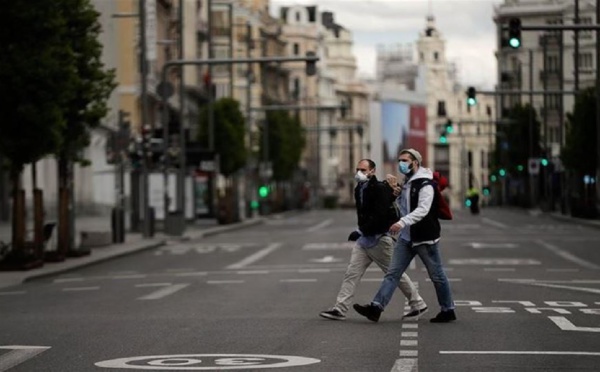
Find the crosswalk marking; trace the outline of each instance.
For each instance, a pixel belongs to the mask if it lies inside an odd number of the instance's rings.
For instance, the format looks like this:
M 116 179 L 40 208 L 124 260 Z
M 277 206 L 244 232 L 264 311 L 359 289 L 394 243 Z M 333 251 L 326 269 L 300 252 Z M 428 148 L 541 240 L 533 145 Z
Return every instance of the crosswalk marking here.
M 184 283 L 180 284 L 176 284 L 167 286 L 149 294 L 149 295 L 144 296 L 137 299 L 141 300 L 155 300 L 163 298 L 181 290 L 189 285 L 189 283 Z

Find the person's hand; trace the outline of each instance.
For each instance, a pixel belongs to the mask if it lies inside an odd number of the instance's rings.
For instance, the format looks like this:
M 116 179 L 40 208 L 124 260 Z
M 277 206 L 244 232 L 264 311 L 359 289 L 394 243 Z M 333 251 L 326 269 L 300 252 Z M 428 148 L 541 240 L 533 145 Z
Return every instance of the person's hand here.
M 391 226 L 389 230 L 391 233 L 395 234 L 397 233 L 405 227 L 404 223 L 402 221 L 398 221 Z
M 386 174 L 386 181 L 392 188 L 398 185 L 397 177 L 391 174 Z
M 356 241 L 360 238 L 361 234 L 358 231 L 354 231 L 350 233 L 348 237 L 348 241 Z
M 396 185 L 392 187 L 393 191 L 393 195 L 397 197 L 398 196 L 400 195 L 401 191 L 401 187 Z

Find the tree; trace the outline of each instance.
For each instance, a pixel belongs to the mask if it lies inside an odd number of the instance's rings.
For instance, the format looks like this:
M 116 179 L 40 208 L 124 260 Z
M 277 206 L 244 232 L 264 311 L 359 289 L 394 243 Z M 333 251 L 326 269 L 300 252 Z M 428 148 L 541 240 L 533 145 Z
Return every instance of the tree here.
M 63 2 L 42 0 L 24 1 L 3 1 L 0 6 L 0 11 L 4 18 L 0 28 L 0 44 L 3 48 L 0 58 L 0 112 L 2 112 L 2 128 L 0 138 L 0 153 L 7 159 L 13 192 L 13 247 L 16 255 L 22 254 L 24 247 L 25 220 L 24 215 L 24 192 L 21 185 L 21 174 L 25 165 L 34 162 L 56 150 L 62 141 L 61 132 L 65 127 L 66 123 L 63 111 L 73 92 L 72 88 L 78 76 L 73 64 L 75 56 L 70 46 L 64 43 L 64 37 L 68 30 L 68 25 L 62 12 Z
M 577 95 L 572 113 L 567 113 L 567 120 L 565 146 L 561 154 L 561 160 L 565 167 L 575 172 L 580 175 L 591 174 L 595 174 L 597 166 L 597 157 L 593 154 L 597 154 L 596 115 L 596 103 L 595 88 L 589 88 L 582 91 Z
M 267 135 L 268 141 L 268 159 L 271 161 L 273 169 L 273 179 L 276 181 L 287 181 L 291 179 L 300 162 L 302 152 L 306 143 L 305 132 L 298 118 L 291 116 L 285 111 L 269 111 L 266 118 L 268 125 Z M 261 140 L 261 154 L 263 151 L 264 140 Z
M 220 169 L 222 174 L 228 177 L 246 165 L 247 158 L 247 152 L 244 141 L 245 133 L 245 122 L 243 114 L 241 112 L 239 102 L 231 98 L 221 98 L 213 104 L 214 122 L 214 138 L 215 152 L 220 156 Z M 206 105 L 201 111 L 200 115 L 198 140 L 208 148 L 208 138 L 209 130 L 208 125 L 210 108 Z
M 116 84 L 113 70 L 105 70 L 102 60 L 102 45 L 99 40 L 101 29 L 98 19 L 100 15 L 94 8 L 89 0 L 60 0 L 62 13 L 66 23 L 67 29 L 62 38 L 65 45 L 69 47 L 74 56 L 72 67 L 78 77 L 71 88 L 71 97 L 64 107 L 63 113 L 66 123 L 61 132 L 62 140 L 61 145 L 56 153 L 59 165 L 59 227 L 61 227 L 58 238 L 59 254 L 64 254 L 71 249 L 68 226 L 69 216 L 70 193 L 72 185 L 72 163 L 77 162 L 86 166 L 89 162 L 82 157 L 82 151 L 89 145 L 91 130 L 97 127 L 108 112 L 107 101 Z
M 508 124 L 503 124 L 498 129 L 498 137 L 496 143 L 496 164 L 497 168 L 506 168 L 510 173 L 514 174 L 518 165 L 526 165 L 530 156 L 537 157 L 541 155 L 542 151 L 540 144 L 540 131 L 541 125 L 537 118 L 535 110 L 528 104 L 526 105 L 515 105 L 509 112 L 507 116 Z

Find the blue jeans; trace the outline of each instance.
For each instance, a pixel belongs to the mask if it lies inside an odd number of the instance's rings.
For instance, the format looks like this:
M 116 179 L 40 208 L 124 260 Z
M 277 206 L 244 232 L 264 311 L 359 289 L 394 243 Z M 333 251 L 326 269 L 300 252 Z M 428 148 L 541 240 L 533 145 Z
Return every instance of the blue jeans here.
M 385 276 L 378 292 L 371 303 L 384 309 L 390 301 L 398 285 L 399 280 L 408 267 L 413 258 L 418 255 L 426 267 L 429 276 L 434 285 L 438 301 L 442 311 L 454 309 L 454 302 L 453 302 L 448 279 L 443 269 L 440 255 L 437 243 L 433 244 L 421 244 L 417 246 L 413 246 L 411 242 L 399 238 L 394 248 L 392 257 L 387 274 Z

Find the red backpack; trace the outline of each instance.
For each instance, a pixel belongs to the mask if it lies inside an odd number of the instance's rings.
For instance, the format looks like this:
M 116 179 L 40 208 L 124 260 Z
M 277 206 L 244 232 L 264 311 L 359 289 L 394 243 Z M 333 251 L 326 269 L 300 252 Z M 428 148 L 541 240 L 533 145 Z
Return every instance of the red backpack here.
M 447 220 L 452 220 L 453 216 L 450 208 L 447 201 L 441 193 L 448 185 L 448 179 L 436 171 L 437 172 L 433 172 L 433 182 L 438 186 L 434 188 L 438 201 L 438 219 Z

